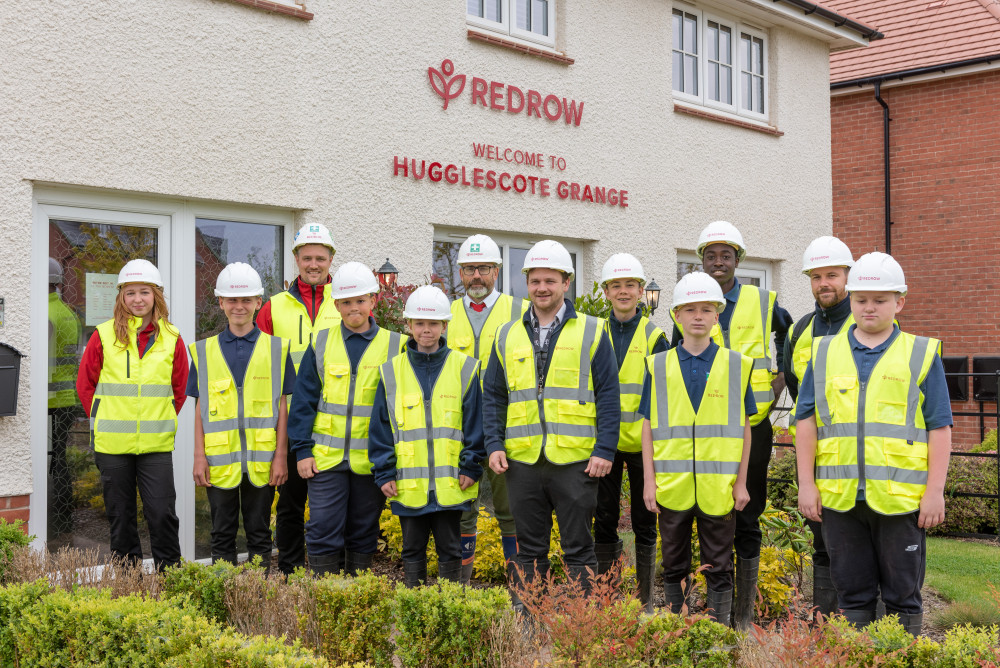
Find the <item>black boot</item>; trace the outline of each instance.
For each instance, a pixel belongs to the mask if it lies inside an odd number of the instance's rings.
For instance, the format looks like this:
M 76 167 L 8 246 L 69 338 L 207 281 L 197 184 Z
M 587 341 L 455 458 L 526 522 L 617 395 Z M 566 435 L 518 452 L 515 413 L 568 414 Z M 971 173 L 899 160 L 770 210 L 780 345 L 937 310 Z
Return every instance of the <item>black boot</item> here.
M 709 617 L 713 620 L 724 626 L 730 626 L 733 595 L 733 590 L 729 589 L 720 591 L 709 589 L 707 593 L 707 605 Z
M 438 580 L 448 580 L 456 582 L 461 582 L 463 566 L 462 559 L 451 561 L 439 562 L 438 569 Z
M 308 559 L 309 567 L 314 576 L 318 578 L 328 574 L 339 574 L 344 568 L 344 552 L 339 552 L 332 555 L 325 555 L 309 554 Z
M 675 614 L 684 614 L 683 609 L 685 601 L 684 580 L 676 582 L 667 582 L 664 578 L 664 586 L 665 606 L 667 610 Z
M 212 564 L 224 563 L 228 563 L 234 566 L 238 564 L 238 561 L 236 553 L 230 553 L 232 554 L 216 555 L 212 555 Z
M 909 615 L 902 613 L 896 613 L 901 624 L 908 633 L 914 637 L 918 637 L 921 635 L 923 620 L 923 613 L 909 614 Z
M 351 576 L 355 577 L 365 571 L 370 571 L 374 554 L 365 554 L 346 551 L 346 573 Z
M 656 567 L 656 546 L 635 543 L 636 561 L 636 571 L 638 586 L 638 596 L 646 614 L 654 614 L 653 596 Z
M 248 564 L 252 564 L 255 558 L 259 556 L 259 568 L 263 569 L 265 578 L 270 574 L 271 566 L 271 561 L 272 555 L 270 551 L 265 553 L 253 554 L 249 555 Z
M 422 559 L 410 561 L 403 560 L 404 572 L 404 583 L 406 587 L 413 588 L 426 583 L 427 579 L 427 565 L 426 558 Z
M 850 610 L 844 609 L 842 613 L 846 620 L 859 630 L 863 629 L 876 619 L 876 610 Z
M 734 629 L 746 632 L 753 622 L 757 599 L 757 584 L 760 556 L 750 559 L 743 559 L 737 558 L 735 578 L 735 608 L 732 621 Z
M 594 550 L 597 561 L 596 575 L 602 575 L 611 569 L 622 555 L 623 547 L 623 541 L 620 540 L 615 543 L 594 543 Z
M 591 589 L 591 582 L 590 580 L 592 568 L 587 566 L 572 565 L 574 566 L 567 566 L 567 579 L 579 582 L 582 591 L 585 596 L 589 597 Z
M 828 617 L 838 611 L 837 593 L 832 581 L 830 567 L 824 566 L 814 565 L 813 572 L 813 604 L 824 617 Z

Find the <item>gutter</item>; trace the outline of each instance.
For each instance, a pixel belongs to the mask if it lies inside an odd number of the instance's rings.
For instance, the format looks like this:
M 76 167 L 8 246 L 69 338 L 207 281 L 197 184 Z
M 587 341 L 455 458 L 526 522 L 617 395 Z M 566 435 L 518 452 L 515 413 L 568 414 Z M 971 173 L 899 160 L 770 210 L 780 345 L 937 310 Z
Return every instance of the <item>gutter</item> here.
M 883 34 L 877 30 L 854 20 L 825 8 L 815 3 L 804 0 L 771 0 L 775 2 L 779 2 L 796 7 L 803 10 L 805 15 L 815 14 L 820 17 L 830 21 L 837 27 L 845 27 L 858 33 L 870 41 L 874 41 L 884 38 Z
M 881 96 L 881 87 L 882 81 L 876 81 L 874 85 L 875 93 L 875 99 L 883 109 L 883 152 L 884 174 L 884 215 L 885 253 L 891 255 L 891 189 L 890 166 L 890 135 L 889 124 L 891 120 L 888 104 Z
M 831 83 L 830 88 L 834 90 L 852 87 L 862 87 L 868 85 L 875 85 L 880 82 L 896 79 L 900 79 L 928 74 L 943 73 L 949 70 L 982 64 L 991 64 L 1000 60 L 1000 54 L 982 56 L 974 58 L 935 65 L 926 66 L 868 77 Z

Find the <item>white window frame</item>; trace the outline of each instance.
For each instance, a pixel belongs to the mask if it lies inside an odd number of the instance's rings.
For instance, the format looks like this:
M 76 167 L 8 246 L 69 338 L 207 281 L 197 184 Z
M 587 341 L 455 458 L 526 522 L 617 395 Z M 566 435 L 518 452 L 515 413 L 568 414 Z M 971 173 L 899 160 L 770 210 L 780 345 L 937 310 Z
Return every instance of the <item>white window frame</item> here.
M 671 32 L 672 30 L 674 12 L 681 12 L 697 17 L 697 28 L 696 35 L 698 42 L 697 61 L 698 94 L 689 94 L 677 89 L 672 81 L 672 91 L 675 100 L 720 111 L 727 115 L 767 122 L 770 114 L 769 97 L 769 40 L 767 34 L 760 29 L 741 22 L 734 18 L 705 11 L 685 5 L 674 5 L 671 15 Z M 707 94 L 707 75 L 708 67 L 707 40 L 709 20 L 730 29 L 732 34 L 732 105 L 710 99 Z M 763 42 L 763 59 L 762 64 L 764 113 L 758 113 L 743 107 L 741 82 L 744 63 L 742 59 L 741 41 L 743 33 L 759 39 Z M 673 34 L 670 40 L 670 57 L 674 58 L 673 47 Z
M 469 25 L 492 32 L 504 34 L 516 39 L 545 46 L 551 48 L 555 48 L 555 34 L 556 0 L 547 0 L 548 11 L 547 22 L 549 35 L 543 35 L 518 28 L 514 15 L 517 0 L 500 0 L 501 21 L 492 21 L 467 12 L 466 18 Z
M 432 241 L 441 242 L 460 243 L 473 234 L 481 233 L 486 234 L 496 242 L 501 250 L 503 262 L 500 272 L 504 294 L 510 294 L 511 280 L 524 280 L 520 267 L 512 267 L 510 261 L 510 248 L 529 249 L 539 241 L 549 238 L 559 241 L 576 259 L 574 279 L 577 286 L 577 296 L 590 293 L 591 279 L 586 280 L 585 249 L 584 245 L 577 240 L 548 236 L 521 235 L 515 233 L 497 232 L 489 230 L 478 230 L 448 227 L 435 227 Z
M 77 220 L 158 227 L 158 265 L 165 282 L 164 292 L 171 310 L 170 319 L 178 328 L 185 343 L 195 342 L 195 252 L 182 252 L 195 246 L 197 219 L 202 218 L 284 226 L 285 276 L 292 279 L 297 273 L 291 254 L 292 239 L 296 226 L 296 212 L 286 209 L 250 206 L 198 200 L 185 200 L 38 184 L 33 190 L 31 249 L 31 339 L 36 342 L 48 339 L 47 287 L 50 216 Z M 47 364 L 31 364 L 31 387 L 43 389 L 31 392 L 30 443 L 33 475 L 31 528 L 36 537 L 32 547 L 43 549 L 48 541 L 47 512 Z M 179 414 L 173 461 L 181 554 L 186 559 L 193 560 L 195 555 L 195 492 L 193 478 L 194 402 L 187 401 Z

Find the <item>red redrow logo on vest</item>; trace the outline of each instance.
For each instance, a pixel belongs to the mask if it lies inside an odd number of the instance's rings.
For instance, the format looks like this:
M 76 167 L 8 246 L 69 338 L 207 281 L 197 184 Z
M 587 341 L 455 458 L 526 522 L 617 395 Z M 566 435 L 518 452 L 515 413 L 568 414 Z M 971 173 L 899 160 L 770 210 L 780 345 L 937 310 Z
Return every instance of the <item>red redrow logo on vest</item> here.
M 904 383 L 906 380 L 902 378 L 898 377 L 888 376 L 890 375 L 883 374 L 882 379 L 885 380 Z

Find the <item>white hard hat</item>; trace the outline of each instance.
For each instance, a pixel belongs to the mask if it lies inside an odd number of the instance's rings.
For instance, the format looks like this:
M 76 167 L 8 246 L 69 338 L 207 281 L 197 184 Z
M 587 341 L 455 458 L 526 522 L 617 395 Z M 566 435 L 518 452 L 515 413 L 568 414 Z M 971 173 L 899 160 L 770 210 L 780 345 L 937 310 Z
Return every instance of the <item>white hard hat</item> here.
M 550 268 L 566 273 L 571 279 L 575 272 L 571 255 L 561 243 L 553 240 L 543 240 L 536 243 L 527 253 L 522 271 L 526 275 L 530 269 L 539 268 Z
M 49 257 L 49 284 L 59 284 L 64 282 L 63 268 L 55 258 Z
M 672 309 L 686 304 L 702 302 L 716 303 L 717 311 L 721 313 L 725 309 L 726 301 L 721 288 L 716 280 L 704 272 L 697 271 L 684 275 L 674 287 Z
M 335 248 L 329 231 L 325 225 L 317 223 L 312 223 L 304 226 L 297 232 L 293 240 L 293 253 L 301 246 L 311 244 L 317 244 L 327 246 L 331 251 L 331 253 L 335 253 Z
M 854 265 L 853 257 L 849 248 L 844 242 L 833 236 L 822 236 L 812 241 L 807 247 L 803 255 L 803 274 L 808 274 L 811 270 L 822 267 L 845 267 L 849 269 Z
M 458 264 L 471 263 L 490 263 L 497 264 L 498 266 L 502 264 L 502 255 L 498 246 L 489 236 L 481 234 L 477 234 L 469 237 L 461 244 L 458 255 Z
M 742 236 L 738 229 L 730 223 L 725 221 L 715 221 L 706 226 L 701 232 L 698 239 L 697 254 L 699 258 L 703 257 L 704 248 L 712 244 L 721 243 L 733 246 L 737 251 L 737 260 L 742 261 L 746 254 L 746 250 Z
M 379 292 L 378 281 L 370 268 L 359 262 L 352 261 L 343 264 L 334 274 L 331 281 L 331 292 L 334 299 L 340 299 L 372 294 Z
M 410 319 L 441 320 L 446 322 L 452 318 L 450 302 L 442 290 L 432 285 L 425 285 L 417 288 L 409 297 L 406 302 L 403 313 L 405 318 Z
M 612 280 L 628 278 L 639 280 L 640 284 L 645 284 L 646 280 L 641 264 L 635 257 L 627 253 L 619 253 L 613 255 L 607 260 L 603 266 L 601 280 L 601 286 L 603 287 Z
M 221 271 L 217 279 L 215 291 L 215 297 L 238 297 L 261 296 L 264 292 L 261 279 L 257 271 L 247 263 L 236 262 L 228 265 Z
M 897 292 L 905 295 L 907 291 L 903 270 L 897 261 L 890 255 L 879 252 L 873 252 L 861 256 L 854 264 L 848 276 L 847 288 L 849 292 L 866 291 L 880 291 Z
M 126 263 L 119 273 L 118 278 L 118 287 L 130 283 L 144 283 L 153 285 L 163 288 L 163 282 L 159 271 L 156 266 L 147 260 L 143 259 L 135 259 Z

